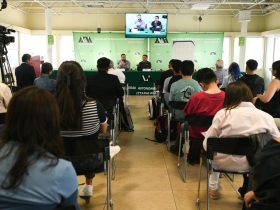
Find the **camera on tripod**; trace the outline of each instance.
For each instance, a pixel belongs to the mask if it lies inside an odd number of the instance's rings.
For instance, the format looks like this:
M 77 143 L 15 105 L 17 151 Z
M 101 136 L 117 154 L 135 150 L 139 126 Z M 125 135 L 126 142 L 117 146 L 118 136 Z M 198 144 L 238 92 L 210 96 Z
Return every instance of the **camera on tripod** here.
M 8 29 L 5 27 L 0 25 L 0 44 L 2 45 L 4 45 L 2 44 L 7 45 L 11 43 L 15 42 L 15 37 L 11 36 L 8 36 L 6 35 L 12 33 L 10 32 L 15 32 L 15 30 L 9 29 Z
M 11 36 L 7 36 L 12 32 L 16 32 L 14 31 L 16 30 L 8 29 L 5 27 L 0 25 L 0 70 L 1 74 L 2 82 L 10 86 L 11 89 L 14 85 L 14 80 L 8 57 L 7 54 L 8 54 L 7 47 L 8 44 L 15 42 L 15 37 Z

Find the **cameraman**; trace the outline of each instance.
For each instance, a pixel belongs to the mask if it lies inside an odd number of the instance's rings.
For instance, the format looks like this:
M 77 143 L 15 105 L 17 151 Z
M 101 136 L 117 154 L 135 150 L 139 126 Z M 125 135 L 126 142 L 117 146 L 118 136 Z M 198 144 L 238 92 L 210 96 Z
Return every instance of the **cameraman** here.
M 33 85 L 34 81 L 36 77 L 34 67 L 32 66 L 31 55 L 27 54 L 24 54 L 22 57 L 22 64 L 15 69 L 15 73 L 17 82 L 17 86 L 18 90 L 23 88 L 27 86 Z

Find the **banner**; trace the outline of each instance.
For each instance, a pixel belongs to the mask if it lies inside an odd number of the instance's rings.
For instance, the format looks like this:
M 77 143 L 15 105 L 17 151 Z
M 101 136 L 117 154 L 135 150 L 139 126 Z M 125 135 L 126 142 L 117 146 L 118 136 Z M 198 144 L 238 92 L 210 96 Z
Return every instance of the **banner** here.
M 74 32 L 73 35 L 74 41 L 75 57 L 76 61 L 80 63 L 84 69 L 88 70 L 92 69 L 96 69 L 96 62 L 98 58 L 105 56 L 112 60 L 116 66 L 121 54 L 125 53 L 127 58 L 131 63 L 131 69 L 136 71 L 136 66 L 142 59 L 142 54 L 149 54 L 152 65 L 152 70 L 164 70 L 168 68 L 169 59 L 171 60 L 173 43 L 180 41 L 189 41 L 194 43 L 194 59 L 195 67 L 197 70 L 203 67 L 214 67 L 217 59 L 222 58 L 223 43 L 224 35 L 223 33 L 168 33 L 167 38 L 150 38 L 148 43 L 148 38 L 125 38 L 124 33 L 110 33 L 104 32 L 100 33 L 92 32 Z

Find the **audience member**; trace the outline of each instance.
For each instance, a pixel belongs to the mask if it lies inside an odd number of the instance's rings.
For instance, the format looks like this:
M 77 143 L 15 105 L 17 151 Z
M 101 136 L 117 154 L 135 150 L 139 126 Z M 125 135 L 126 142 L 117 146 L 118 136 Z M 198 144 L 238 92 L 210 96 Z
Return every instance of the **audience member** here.
M 10 89 L 6 84 L 2 83 L 0 83 L 0 113 L 4 113 L 7 112 L 7 108 L 11 98 L 12 98 L 12 94 Z
M 170 62 L 170 66 L 173 72 L 173 76 L 171 76 L 165 79 L 164 83 L 163 90 L 164 101 L 167 106 L 169 105 L 169 99 L 170 89 L 169 87 L 171 86 L 170 82 L 174 83 L 175 82 L 182 78 L 182 77 L 180 73 L 180 69 L 181 61 L 177 59 L 172 59 Z
M 41 73 L 40 77 L 35 79 L 34 81 L 34 85 L 38 87 L 52 92 L 53 91 L 55 90 L 56 84 L 56 80 L 52 79 L 49 79 L 49 75 L 51 75 L 53 68 L 51 63 L 45 62 L 47 63 L 43 63 L 41 67 Z
M 197 73 L 197 80 L 200 84 L 203 90 L 202 92 L 198 92 L 193 94 L 190 98 L 184 110 L 186 115 L 194 115 L 213 116 L 221 109 L 224 99 L 224 92 L 220 90 L 216 83 L 217 79 L 216 75 L 215 75 L 214 71 L 208 68 L 202 68 Z M 205 132 L 209 127 L 191 126 L 189 128 L 190 145 L 188 155 L 188 162 L 191 164 L 199 163 L 200 155 L 202 148 L 202 144 L 204 137 L 201 132 Z
M 252 171 L 252 190 L 245 194 L 244 199 L 245 203 L 249 210 L 278 210 L 279 208 L 280 199 L 279 195 L 280 191 L 280 181 L 279 183 L 280 175 L 280 170 L 279 166 L 280 162 L 280 138 L 274 138 L 269 142 L 268 142 L 261 152 L 256 158 L 256 163 Z
M 217 112 L 213 120 L 211 127 L 207 130 L 203 144 L 205 150 L 207 150 L 207 138 L 212 137 L 236 137 L 249 136 L 255 134 L 266 133 L 270 134 L 274 138 L 280 138 L 280 134 L 275 124 L 274 120 L 271 116 L 255 107 L 252 102 L 253 97 L 251 92 L 247 85 L 241 81 L 235 82 L 228 85 L 226 89 L 225 98 L 223 106 L 223 109 Z M 217 168 L 242 172 L 249 170 L 249 164 L 245 156 L 235 156 L 222 154 L 218 153 L 215 157 L 213 164 Z M 210 197 L 214 199 L 219 198 L 218 184 L 219 178 L 219 172 L 212 172 L 209 179 Z M 240 189 L 242 195 L 246 189 Z M 243 188 L 247 185 L 246 179 Z
M 180 73 L 182 77 L 182 78 L 172 84 L 171 87 L 169 97 L 169 102 L 175 101 L 188 102 L 192 94 L 193 94 L 202 90 L 198 82 L 192 79 L 192 75 L 194 71 L 194 64 L 193 62 L 189 60 L 184 60 L 180 65 Z M 185 119 L 185 115 L 183 111 L 184 110 L 178 110 L 174 109 L 173 115 L 174 119 L 183 120 Z
M 22 57 L 22 64 L 15 69 L 15 73 L 17 82 L 17 88 L 19 89 L 23 88 L 27 86 L 33 85 L 34 81 L 36 77 L 34 67 L 32 66 L 31 55 L 27 54 L 24 54 Z
M 255 72 L 257 69 L 258 65 L 257 61 L 251 59 L 246 62 L 246 74 L 239 79 L 239 80 L 244 82 L 250 89 L 252 91 L 253 97 L 255 97 L 259 94 L 263 94 L 264 90 L 264 79 L 256 74 Z
M 257 95 L 257 98 L 255 98 L 256 102 L 255 105 L 271 115 L 275 118 L 280 118 L 280 60 L 276 61 L 272 64 L 272 74 L 275 78 L 271 81 L 267 88 L 267 89 L 263 95 Z
M 78 186 L 76 173 L 71 163 L 62 159 L 63 144 L 60 137 L 59 120 L 59 110 L 55 99 L 53 95 L 47 91 L 33 86 L 21 90 L 15 93 L 9 104 L 3 138 L 1 139 L 0 148 L 0 209 L 8 209 L 19 210 L 23 209 L 34 210 L 41 209 L 48 210 L 52 210 L 59 206 L 63 207 L 70 206 L 74 206 L 79 209 L 77 202 L 77 188 Z
M 109 68 L 108 70 L 108 74 L 114 75 L 117 76 L 121 84 L 125 84 L 126 80 L 126 78 L 123 72 L 121 71 L 123 70 L 117 69 L 114 68 L 114 64 L 112 60 L 110 60 Z
M 224 61 L 222 59 L 218 59 L 216 62 L 215 67 L 215 71 L 214 71 L 216 75 L 217 79 L 217 82 L 218 86 L 222 85 L 223 79 L 225 75 L 226 77 L 226 73 L 224 69 Z
M 239 65 L 237 63 L 233 62 L 234 63 L 231 63 L 228 69 L 228 75 L 223 78 L 223 81 L 221 86 L 220 87 L 221 89 L 225 89 L 227 86 L 229 84 L 238 80 L 241 76 Z
M 121 54 L 121 58 L 117 63 L 117 68 L 122 69 L 130 69 L 130 61 L 126 59 L 126 54 Z
M 143 71 L 143 69 L 151 69 L 151 64 L 148 60 L 148 56 L 144 54 L 142 57 L 142 61 L 137 64 L 137 70 L 139 71 Z
M 192 75 L 194 71 L 194 64 L 191 60 L 186 60 L 181 63 L 180 67 L 180 71 L 183 78 L 175 82 L 171 85 L 171 88 L 169 98 L 169 102 L 188 102 L 190 98 L 193 94 L 202 90 L 198 82 L 192 79 Z M 172 109 L 172 118 L 176 121 L 184 122 L 185 118 L 185 114 L 182 109 Z M 178 154 L 179 144 L 179 139 L 177 138 L 175 143 L 172 147 L 171 145 L 170 151 L 173 153 Z
M 58 70 L 57 85 L 56 93 L 55 94 L 58 102 L 59 108 L 61 115 L 61 135 L 64 137 L 79 137 L 81 136 L 90 138 L 94 141 L 97 141 L 99 132 L 106 133 L 108 124 L 105 112 L 101 105 L 95 100 L 87 98 L 84 91 L 86 84 L 86 79 L 83 73 L 83 70 L 79 63 L 72 61 L 64 61 L 60 66 Z M 92 196 L 93 191 L 92 180 L 96 174 L 90 173 L 85 175 L 86 179 L 86 183 L 79 190 L 79 195 L 82 197 L 88 197 Z M 117 150 L 119 151 L 120 147 L 110 147 L 110 153 Z
M 165 71 L 161 74 L 158 84 L 159 87 L 158 88 L 161 94 L 163 92 L 163 88 L 165 79 L 169 77 L 173 76 L 173 72 L 171 66 L 171 62 L 175 59 L 171 59 L 169 62 L 168 66 L 168 70 Z
M 97 67 L 98 71 L 97 73 L 93 75 L 89 75 L 87 78 L 87 83 L 86 92 L 88 96 L 97 99 L 102 104 L 106 111 L 111 112 L 115 104 L 116 104 L 117 98 L 119 98 L 120 107 L 120 111 L 124 110 L 123 109 L 123 99 L 124 91 L 119 81 L 117 76 L 109 74 L 108 73 L 109 66 L 111 61 L 107 58 L 103 57 L 97 60 Z

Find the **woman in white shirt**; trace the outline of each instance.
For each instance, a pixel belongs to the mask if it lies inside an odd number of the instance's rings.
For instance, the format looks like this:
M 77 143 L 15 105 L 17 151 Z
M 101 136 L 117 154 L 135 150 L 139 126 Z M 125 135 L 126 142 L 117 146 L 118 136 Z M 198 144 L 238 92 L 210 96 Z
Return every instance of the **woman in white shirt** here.
M 205 150 L 207 150 L 207 138 L 212 137 L 235 137 L 248 136 L 261 133 L 268 133 L 274 138 L 280 138 L 280 133 L 276 126 L 273 118 L 268 114 L 256 108 L 252 102 L 253 97 L 251 92 L 245 83 L 240 81 L 229 84 L 226 91 L 223 107 L 224 108 L 217 112 L 214 118 L 211 126 L 206 133 L 206 135 L 203 144 Z M 248 162 L 245 156 L 238 156 L 221 154 L 217 154 L 213 163 L 217 167 L 225 169 L 229 169 L 242 172 L 247 170 L 249 166 Z M 219 173 L 213 172 L 210 176 L 209 185 L 211 198 L 216 199 L 219 197 L 218 188 Z

